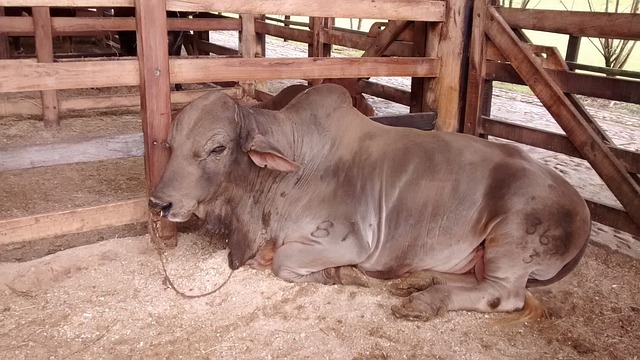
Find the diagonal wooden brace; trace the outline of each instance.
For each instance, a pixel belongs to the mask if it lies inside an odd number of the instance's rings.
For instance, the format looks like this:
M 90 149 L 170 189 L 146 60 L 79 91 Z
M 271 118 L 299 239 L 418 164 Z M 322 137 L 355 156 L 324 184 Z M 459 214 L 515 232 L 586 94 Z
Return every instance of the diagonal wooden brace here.
M 409 21 L 400 21 L 390 20 L 387 25 L 378 35 L 370 46 L 365 51 L 362 56 L 365 57 L 378 57 L 383 56 L 384 52 L 388 49 L 403 31 L 407 29 L 411 22 Z
M 635 223 L 640 225 L 640 187 L 625 170 L 623 166 L 589 125 L 566 96 L 535 59 L 532 53 L 526 49 L 494 7 L 488 7 L 485 28 L 486 33 L 520 76 L 526 83 L 565 132 L 567 136 L 602 179 L 629 214 Z

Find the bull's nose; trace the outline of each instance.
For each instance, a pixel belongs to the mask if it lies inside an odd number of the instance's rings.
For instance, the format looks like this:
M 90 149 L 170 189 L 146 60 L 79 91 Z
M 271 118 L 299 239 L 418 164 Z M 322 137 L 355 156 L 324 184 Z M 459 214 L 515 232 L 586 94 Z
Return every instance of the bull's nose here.
M 152 209 L 160 212 L 162 216 L 167 216 L 172 206 L 172 202 L 164 202 L 150 197 L 148 205 Z

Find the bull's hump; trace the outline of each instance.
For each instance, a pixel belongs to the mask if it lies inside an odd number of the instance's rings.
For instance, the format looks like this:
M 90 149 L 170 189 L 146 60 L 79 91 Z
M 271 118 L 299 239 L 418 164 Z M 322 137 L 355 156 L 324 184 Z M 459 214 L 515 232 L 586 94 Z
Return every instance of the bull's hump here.
M 292 100 L 290 104 L 283 109 L 284 112 L 294 115 L 294 116 L 301 112 L 321 115 L 332 112 L 334 109 L 346 106 L 352 106 L 351 97 L 348 91 L 340 85 L 332 84 L 323 84 L 313 87 L 305 91 Z

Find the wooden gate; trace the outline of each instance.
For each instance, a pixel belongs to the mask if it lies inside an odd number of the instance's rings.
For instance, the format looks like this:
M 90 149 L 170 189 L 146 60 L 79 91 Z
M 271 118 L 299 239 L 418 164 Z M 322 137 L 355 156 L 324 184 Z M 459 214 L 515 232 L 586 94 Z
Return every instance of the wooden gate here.
M 638 183 L 640 168 L 640 153 L 617 147 L 582 105 L 574 93 L 624 101 L 640 104 L 640 81 L 590 75 L 572 72 L 555 48 L 537 46 L 529 43 L 518 27 L 564 33 L 574 36 L 592 36 L 631 39 L 640 39 L 640 14 L 580 13 L 576 12 L 501 8 L 490 5 L 487 0 L 475 0 L 474 5 L 466 106 L 464 132 L 479 136 L 494 136 L 586 159 L 621 204 L 623 208 L 607 205 L 587 199 L 594 221 L 640 236 L 640 187 Z M 500 121 L 490 118 L 491 80 L 497 80 L 527 84 L 566 134 L 558 134 Z

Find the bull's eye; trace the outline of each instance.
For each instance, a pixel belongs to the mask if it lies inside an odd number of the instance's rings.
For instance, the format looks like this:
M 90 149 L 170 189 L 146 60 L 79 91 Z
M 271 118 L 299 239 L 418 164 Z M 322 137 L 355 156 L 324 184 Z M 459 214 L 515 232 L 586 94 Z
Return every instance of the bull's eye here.
M 212 155 L 219 155 L 223 153 L 226 149 L 226 147 L 221 145 L 222 146 L 218 146 L 212 149 L 210 153 Z

